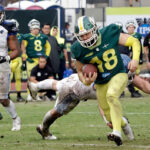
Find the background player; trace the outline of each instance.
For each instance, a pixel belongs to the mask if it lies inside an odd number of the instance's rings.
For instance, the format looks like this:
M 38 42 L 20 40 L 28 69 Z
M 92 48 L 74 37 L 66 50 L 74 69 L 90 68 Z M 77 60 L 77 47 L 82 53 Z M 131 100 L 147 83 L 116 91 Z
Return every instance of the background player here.
M 0 102 L 4 107 L 7 111 L 13 120 L 13 126 L 11 130 L 14 131 L 20 130 L 21 126 L 20 118 L 18 116 L 16 112 L 14 103 L 8 98 L 9 89 L 10 81 L 10 73 L 11 73 L 9 61 L 16 58 L 20 54 L 20 50 L 19 43 L 16 37 L 17 32 L 16 25 L 15 26 L 14 22 L 8 21 L 4 21 L 5 15 L 4 9 L 3 6 L 0 6 L 0 27 L 1 31 L 0 38 L 1 42 L 0 43 Z M 8 46 L 12 51 L 12 52 L 9 56 L 8 53 Z

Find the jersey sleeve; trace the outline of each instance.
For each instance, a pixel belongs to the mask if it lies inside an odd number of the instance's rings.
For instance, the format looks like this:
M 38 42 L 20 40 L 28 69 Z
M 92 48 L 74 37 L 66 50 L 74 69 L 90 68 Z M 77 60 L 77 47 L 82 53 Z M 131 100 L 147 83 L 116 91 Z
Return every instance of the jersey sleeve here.
M 110 40 L 113 39 L 113 43 L 114 43 L 118 44 L 119 40 L 120 34 L 122 31 L 122 27 L 119 26 L 114 24 L 110 24 L 110 25 L 105 27 L 101 30 L 100 31 L 101 35 L 102 33 L 102 39 L 105 39 L 106 42 L 107 40 L 110 44 Z

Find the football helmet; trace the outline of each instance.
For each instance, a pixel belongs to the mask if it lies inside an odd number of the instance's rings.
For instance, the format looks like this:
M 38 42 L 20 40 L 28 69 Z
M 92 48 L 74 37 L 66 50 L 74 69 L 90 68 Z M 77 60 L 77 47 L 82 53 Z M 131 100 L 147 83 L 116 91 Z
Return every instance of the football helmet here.
M 38 28 L 36 29 L 40 29 L 40 22 L 38 20 L 34 19 L 33 19 L 28 23 L 28 28 L 29 26 L 30 30 Z
M 94 45 L 98 40 L 99 32 L 96 24 L 94 20 L 94 18 L 85 16 L 82 16 L 81 18 L 80 16 L 77 22 L 77 26 L 75 28 L 75 36 L 81 45 L 82 46 L 86 48 L 88 48 Z M 82 40 L 82 36 L 88 33 L 90 33 L 90 31 L 92 36 L 88 39 L 86 40 Z
M 1 4 L 0 7 L 0 24 L 4 21 L 5 17 L 5 11 L 3 6 Z
M 126 29 L 130 26 L 132 25 L 132 27 L 133 25 L 135 29 L 136 27 L 135 22 L 133 20 L 129 20 L 128 22 L 127 20 L 126 26 L 125 24 Z
M 17 20 L 15 19 L 11 19 L 11 21 L 15 23 L 17 31 L 18 29 L 19 31 L 19 24 Z

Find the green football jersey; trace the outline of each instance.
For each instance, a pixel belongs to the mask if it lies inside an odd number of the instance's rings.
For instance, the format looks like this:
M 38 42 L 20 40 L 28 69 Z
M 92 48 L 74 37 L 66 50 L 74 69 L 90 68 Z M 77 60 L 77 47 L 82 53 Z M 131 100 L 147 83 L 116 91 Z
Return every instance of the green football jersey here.
M 136 38 L 140 41 L 142 38 L 141 34 L 137 32 L 131 35 Z
M 121 30 L 121 28 L 120 28 L 114 24 L 112 24 L 98 31 L 100 32 L 99 38 L 100 44 L 95 45 L 92 49 L 85 48 L 81 46 L 79 42 L 77 41 L 73 44 L 71 48 L 72 54 L 73 55 L 72 57 L 81 62 L 84 64 L 86 64 L 90 63 L 95 65 L 98 69 L 98 76 L 95 82 L 96 83 L 100 84 L 107 83 L 112 77 L 118 73 L 123 73 L 125 72 L 125 68 L 119 52 L 118 49 L 118 43 Z
M 47 36 L 43 34 L 39 34 L 36 36 L 35 36 L 30 33 L 29 34 L 25 34 L 24 36 L 24 40 L 27 41 L 26 52 L 27 56 L 30 58 L 37 58 L 42 55 L 45 55 L 46 51 L 45 53 L 45 46 L 46 42 L 48 39 L 48 37 Z

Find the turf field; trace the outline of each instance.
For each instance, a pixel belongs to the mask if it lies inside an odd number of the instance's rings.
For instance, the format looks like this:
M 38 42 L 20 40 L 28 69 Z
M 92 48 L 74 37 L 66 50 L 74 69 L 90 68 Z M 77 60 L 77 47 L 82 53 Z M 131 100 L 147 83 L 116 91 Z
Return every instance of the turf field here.
M 108 141 L 106 137 L 106 134 L 111 131 L 105 124 L 99 114 L 96 100 L 90 100 L 86 102 L 82 102 L 69 114 L 63 117 L 58 119 L 51 127 L 51 132 L 59 139 L 54 141 L 50 141 L 42 140 L 41 136 L 37 133 L 35 129 L 36 125 L 40 124 L 44 115 L 49 109 L 53 107 L 54 102 L 31 102 L 26 104 L 22 102 L 16 104 L 15 102 L 18 113 L 22 120 L 22 129 L 18 132 L 11 132 L 12 123 L 7 113 L 1 105 L 1 111 L 3 115 L 3 120 L 0 120 L 0 150 L 112 150 L 116 149 L 127 150 L 137 150 L 150 149 L 150 96 L 146 95 L 142 98 L 135 99 L 131 99 L 127 94 L 126 98 L 121 99 L 122 107 L 123 105 L 124 115 L 128 117 L 135 134 L 135 140 L 131 142 L 126 140 L 126 137 L 124 137 L 124 142 L 122 146 L 118 147 L 112 142 Z M 15 97 L 12 96 L 13 100 Z

